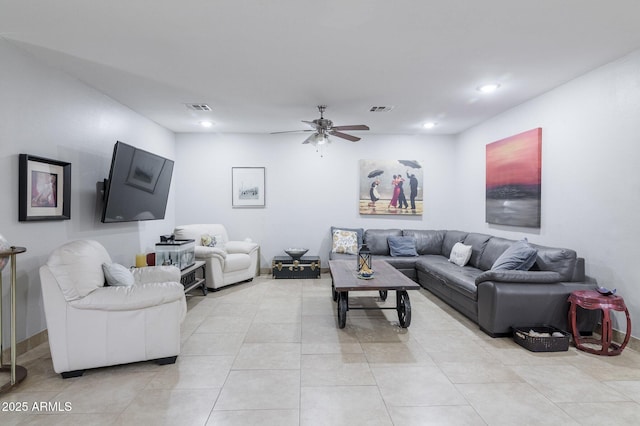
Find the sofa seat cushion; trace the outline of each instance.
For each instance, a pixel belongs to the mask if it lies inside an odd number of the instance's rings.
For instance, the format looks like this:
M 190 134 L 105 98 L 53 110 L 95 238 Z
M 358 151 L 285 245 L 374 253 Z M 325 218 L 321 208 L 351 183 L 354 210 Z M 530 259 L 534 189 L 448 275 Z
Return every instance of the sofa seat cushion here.
M 251 259 L 250 255 L 243 253 L 228 253 L 225 259 L 224 268 L 224 273 L 232 272 L 237 271 L 246 270 L 250 267 L 251 263 Z
M 416 268 L 420 271 L 430 274 L 438 278 L 449 286 L 451 290 L 455 291 L 468 298 L 473 300 L 477 300 L 477 288 L 475 282 L 476 277 L 480 275 L 483 271 L 470 266 L 461 267 L 452 263 L 446 257 L 435 255 L 421 256 L 416 262 Z
M 395 268 L 400 270 L 404 270 L 416 267 L 416 262 L 418 258 L 416 257 L 403 257 L 381 256 L 377 256 L 373 255 L 371 259 L 378 260 L 383 260 L 385 261 Z

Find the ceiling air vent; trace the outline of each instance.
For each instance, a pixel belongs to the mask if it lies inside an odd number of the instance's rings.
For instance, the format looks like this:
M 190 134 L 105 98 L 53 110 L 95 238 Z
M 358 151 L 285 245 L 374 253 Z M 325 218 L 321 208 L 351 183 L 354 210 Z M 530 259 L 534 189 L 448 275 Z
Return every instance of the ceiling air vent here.
M 391 111 L 394 107 L 392 106 L 373 106 L 368 110 L 371 112 L 387 112 Z
M 212 110 L 210 106 L 206 104 L 202 103 L 192 103 L 194 104 L 188 103 L 190 104 L 185 104 L 188 109 L 195 111 L 210 111 Z

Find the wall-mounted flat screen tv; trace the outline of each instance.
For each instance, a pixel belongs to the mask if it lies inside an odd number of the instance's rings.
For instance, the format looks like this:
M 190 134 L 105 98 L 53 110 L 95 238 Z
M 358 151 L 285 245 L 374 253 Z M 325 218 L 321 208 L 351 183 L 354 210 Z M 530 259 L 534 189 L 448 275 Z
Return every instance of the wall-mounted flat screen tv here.
M 105 183 L 104 196 L 104 206 L 101 220 L 105 223 L 150 220 L 164 219 L 173 170 L 174 161 L 118 141 L 115 145 L 108 179 Z

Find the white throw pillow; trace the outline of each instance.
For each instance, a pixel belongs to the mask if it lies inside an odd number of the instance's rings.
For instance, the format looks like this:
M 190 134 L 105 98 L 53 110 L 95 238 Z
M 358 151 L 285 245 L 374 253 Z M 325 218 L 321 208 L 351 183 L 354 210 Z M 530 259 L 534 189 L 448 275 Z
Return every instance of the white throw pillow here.
M 130 286 L 134 285 L 135 281 L 134 277 L 130 270 L 122 265 L 115 263 L 108 264 L 104 262 L 102 266 L 107 283 L 110 286 Z
M 472 245 L 465 245 L 459 242 L 453 246 L 450 256 L 449 261 L 461 267 L 466 265 L 470 258 L 472 253 Z
M 356 255 L 358 252 L 358 246 L 357 233 L 353 231 L 335 230 L 333 233 L 333 239 L 332 252 L 337 253 L 341 253 L 352 254 Z

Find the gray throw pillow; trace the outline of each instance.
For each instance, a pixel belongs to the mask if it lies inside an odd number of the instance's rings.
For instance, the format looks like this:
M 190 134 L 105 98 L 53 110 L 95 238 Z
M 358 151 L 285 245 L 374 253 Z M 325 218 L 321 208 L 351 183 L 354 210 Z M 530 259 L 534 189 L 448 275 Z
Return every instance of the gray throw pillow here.
M 504 252 L 496 260 L 490 270 L 529 270 L 535 262 L 537 257 L 537 250 L 530 246 L 526 238 L 523 239 L 514 243 Z
M 409 257 L 418 256 L 416 249 L 416 239 L 412 237 L 402 236 L 391 236 L 387 239 L 390 251 L 391 256 L 398 257 Z

